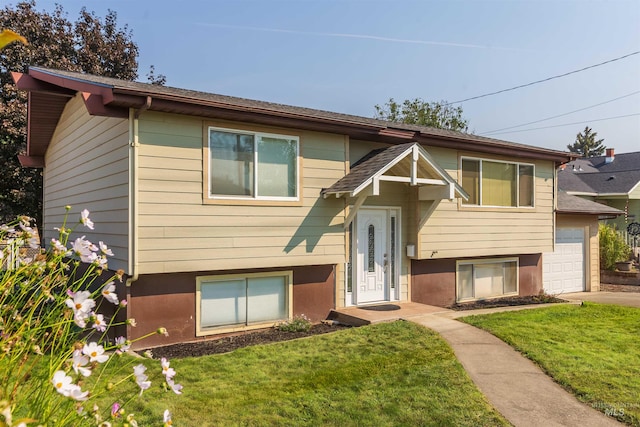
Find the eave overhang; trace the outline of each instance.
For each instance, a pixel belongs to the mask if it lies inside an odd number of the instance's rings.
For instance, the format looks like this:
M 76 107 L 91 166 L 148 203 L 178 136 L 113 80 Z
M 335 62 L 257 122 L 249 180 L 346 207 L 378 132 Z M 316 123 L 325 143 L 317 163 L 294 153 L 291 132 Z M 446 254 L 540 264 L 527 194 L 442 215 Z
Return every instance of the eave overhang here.
M 151 85 L 145 85 L 142 90 L 85 80 L 80 73 L 76 77 L 58 74 L 52 70 L 31 67 L 28 74 L 11 73 L 18 88 L 40 96 L 30 102 L 28 107 L 30 122 L 28 138 L 27 157 L 42 156 L 49 144 L 57 123 L 67 101 L 77 93 L 81 94 L 88 112 L 92 115 L 125 118 L 129 117 L 129 109 L 140 109 L 265 125 L 344 134 L 353 139 L 392 144 L 402 144 L 413 140 L 424 145 L 520 158 L 548 160 L 558 163 L 566 163 L 580 156 L 574 154 L 518 144 L 454 132 L 429 132 L 428 128 L 414 129 L 410 126 L 379 121 L 358 120 L 352 116 L 336 114 L 312 114 L 311 110 L 291 108 L 287 111 L 260 106 L 259 103 L 245 105 L 171 93 L 167 90 L 158 90 Z M 47 114 L 37 104 L 45 100 L 50 108 Z M 39 134 L 35 135 L 33 123 L 38 123 Z M 149 106 L 149 97 L 153 100 Z M 41 121 L 46 116 L 48 121 Z

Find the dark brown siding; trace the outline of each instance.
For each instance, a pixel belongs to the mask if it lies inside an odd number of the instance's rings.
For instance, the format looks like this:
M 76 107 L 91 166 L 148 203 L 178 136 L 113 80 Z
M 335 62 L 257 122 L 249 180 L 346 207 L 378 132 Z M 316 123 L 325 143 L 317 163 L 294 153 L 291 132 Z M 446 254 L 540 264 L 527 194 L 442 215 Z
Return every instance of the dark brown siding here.
M 414 302 L 445 307 L 452 305 L 456 302 L 456 259 L 444 259 L 442 260 L 412 260 L 411 271 L 411 298 Z M 537 295 L 542 288 L 542 257 L 540 253 L 531 255 L 519 255 L 519 295 Z
M 519 293 L 521 296 L 536 295 L 543 289 L 542 278 L 542 254 L 535 254 L 531 255 L 519 255 Z
M 411 297 L 412 301 L 429 305 L 444 306 L 448 306 L 455 303 L 456 295 L 456 284 L 455 279 L 456 259 L 444 259 L 442 260 L 412 260 L 411 269 Z
M 335 281 L 335 269 L 333 265 L 326 265 L 322 266 L 315 266 L 297 267 L 293 269 L 293 312 L 294 316 L 303 314 L 315 322 L 326 319 L 331 309 L 335 308 L 335 299 L 334 295 Z
M 128 288 L 128 317 L 136 319 L 137 327 L 128 327 L 129 339 L 133 340 L 153 332 L 162 326 L 168 330 L 169 337 L 156 334 L 134 344 L 133 348 L 139 349 L 211 338 L 214 336 L 196 337 L 196 295 L 196 277 L 203 276 L 230 274 L 239 274 L 272 271 L 293 270 L 293 315 L 305 315 L 315 322 L 325 319 L 329 312 L 334 306 L 334 287 L 335 269 L 333 265 L 323 265 L 286 268 L 280 268 L 272 270 L 242 270 L 143 275 Z
M 165 274 L 143 275 L 129 287 L 129 316 L 136 319 L 137 324 L 135 328 L 129 327 L 129 339 L 135 339 L 157 330 L 161 327 L 165 327 L 169 333 L 169 337 L 156 334 L 139 342 L 134 344 L 134 348 L 145 348 L 195 340 L 195 284 L 196 273 L 176 273 L 174 274 Z

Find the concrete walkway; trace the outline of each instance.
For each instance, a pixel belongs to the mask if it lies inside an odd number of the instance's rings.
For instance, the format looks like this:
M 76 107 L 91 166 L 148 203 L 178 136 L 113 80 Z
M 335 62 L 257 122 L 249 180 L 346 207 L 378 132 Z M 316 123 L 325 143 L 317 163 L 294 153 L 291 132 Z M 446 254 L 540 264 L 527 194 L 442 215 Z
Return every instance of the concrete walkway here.
M 414 322 L 436 331 L 449 343 L 458 359 L 476 385 L 494 407 L 510 422 L 516 426 L 571 426 L 590 427 L 621 426 L 617 421 L 581 402 L 557 384 L 538 367 L 507 344 L 487 332 L 456 320 L 460 317 L 477 314 L 540 308 L 551 304 L 546 304 L 465 311 L 456 311 L 415 303 L 390 304 L 393 309 L 379 311 L 354 307 L 340 310 L 340 314 L 360 319 L 367 323 L 375 323 L 402 319 Z M 581 299 L 575 298 L 574 304 L 580 303 Z
M 515 426 L 575 426 L 588 427 L 621 426 L 617 421 L 582 403 L 557 384 L 538 367 L 508 345 L 491 334 L 467 324 L 448 318 L 447 313 L 441 313 L 411 317 L 406 319 L 434 330 L 440 334 L 452 347 L 456 356 L 478 388 L 504 417 Z

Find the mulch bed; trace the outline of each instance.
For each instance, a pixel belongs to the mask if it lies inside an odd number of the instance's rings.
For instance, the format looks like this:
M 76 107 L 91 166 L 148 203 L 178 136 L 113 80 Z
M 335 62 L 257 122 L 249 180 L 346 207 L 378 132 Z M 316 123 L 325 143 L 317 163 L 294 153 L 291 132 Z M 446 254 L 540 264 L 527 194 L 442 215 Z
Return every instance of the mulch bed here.
M 155 360 L 164 357 L 171 359 L 189 357 L 197 357 L 205 355 L 218 354 L 230 352 L 240 348 L 249 346 L 290 340 L 305 337 L 329 333 L 344 329 L 351 328 L 351 326 L 340 324 L 329 324 L 321 323 L 312 326 L 308 332 L 291 332 L 281 331 L 275 328 L 247 332 L 240 335 L 230 336 L 222 338 L 196 342 L 178 344 L 154 348 L 151 351 Z
M 458 303 L 451 306 L 450 309 L 458 311 L 491 308 L 515 306 L 535 304 L 558 303 L 568 302 L 567 301 L 556 297 L 546 295 L 542 296 L 534 295 L 536 296 L 518 296 L 474 301 L 470 302 Z
M 344 329 L 351 328 L 352 326 L 341 324 L 331 324 L 321 323 L 312 326 L 308 332 L 288 332 L 279 330 L 275 328 L 271 328 L 247 332 L 239 335 L 188 343 L 184 343 L 154 348 L 152 350 L 153 358 L 158 359 L 164 357 L 172 359 L 226 353 L 248 346 L 278 342 L 333 332 Z M 567 302 L 559 298 L 548 296 L 516 296 L 512 297 L 476 301 L 456 304 L 449 308 L 457 311 L 534 304 Z

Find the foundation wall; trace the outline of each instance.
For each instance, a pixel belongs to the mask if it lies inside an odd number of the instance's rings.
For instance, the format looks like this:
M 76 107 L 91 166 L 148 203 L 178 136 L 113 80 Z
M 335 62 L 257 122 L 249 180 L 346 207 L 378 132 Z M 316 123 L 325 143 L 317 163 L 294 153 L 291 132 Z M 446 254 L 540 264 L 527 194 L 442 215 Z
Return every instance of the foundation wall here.
M 134 349 L 146 348 L 213 338 L 215 335 L 196 337 L 196 277 L 213 275 L 255 273 L 260 272 L 293 270 L 293 316 L 303 314 L 315 322 L 325 319 L 331 309 L 334 308 L 335 265 L 320 265 L 261 270 L 249 270 L 217 271 L 143 275 L 126 290 L 128 302 L 128 317 L 136 319 L 137 327 L 127 326 L 127 337 L 132 340 L 153 332 L 163 326 L 169 333 L 168 337 L 156 334 L 133 344 Z
M 412 286 L 411 291 L 412 301 L 425 304 L 446 307 L 453 305 L 456 301 L 456 259 L 448 259 L 444 260 L 413 260 L 411 265 L 412 279 Z M 519 255 L 519 270 L 518 274 L 519 286 L 519 295 L 524 296 L 538 294 L 542 288 L 542 254 L 527 255 Z

